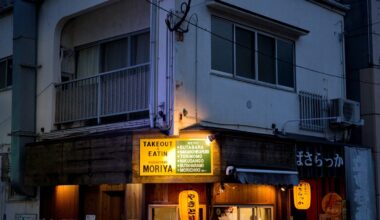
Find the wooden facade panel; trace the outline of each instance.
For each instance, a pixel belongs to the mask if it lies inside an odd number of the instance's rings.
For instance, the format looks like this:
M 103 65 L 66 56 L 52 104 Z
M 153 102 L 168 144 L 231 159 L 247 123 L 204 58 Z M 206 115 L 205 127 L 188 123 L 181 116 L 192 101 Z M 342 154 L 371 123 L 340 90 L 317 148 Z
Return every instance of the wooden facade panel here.
M 26 147 L 26 151 L 31 153 L 29 153 L 25 154 L 25 165 L 28 169 L 27 170 L 29 175 L 34 175 L 38 173 L 41 169 L 53 174 L 54 173 L 59 173 L 60 171 L 60 167 L 56 165 L 60 164 L 61 160 L 59 158 L 53 159 L 51 158 L 62 153 L 60 149 L 62 144 L 54 144 L 50 148 L 46 149 L 43 145 L 29 146 Z M 46 154 L 41 154 L 40 152 L 46 150 Z
M 184 190 L 193 190 L 197 192 L 199 197 L 199 201 L 202 205 L 207 203 L 207 195 L 206 184 L 147 184 L 145 188 L 146 198 L 146 203 L 149 204 L 178 204 L 178 197 L 180 192 Z
M 215 204 L 240 204 L 244 205 L 255 204 L 268 205 L 272 205 L 276 204 L 276 189 L 274 186 L 264 185 L 242 184 L 224 184 L 223 187 L 219 183 L 215 183 L 213 188 L 213 192 L 215 200 L 214 199 Z
M 295 157 L 295 145 L 289 143 L 281 142 L 277 142 L 273 140 L 263 140 L 255 138 L 243 138 L 239 137 L 237 138 L 230 136 L 225 136 L 221 141 L 221 155 L 223 162 L 223 167 L 230 165 L 233 165 L 239 167 L 254 167 L 258 168 L 261 167 L 266 168 L 285 169 L 296 170 Z
M 143 214 L 145 210 L 144 204 L 145 200 L 144 193 L 144 186 L 141 184 L 127 184 L 126 187 L 126 196 L 125 194 L 126 208 L 127 212 L 126 213 L 126 219 L 129 220 L 140 219 L 144 219 Z
M 26 146 L 26 152 L 25 183 L 28 185 L 45 185 L 68 184 L 89 184 L 112 183 L 126 183 L 130 182 L 132 153 L 132 138 L 126 135 L 107 135 L 92 137 L 91 136 L 66 140 L 47 142 L 39 142 Z

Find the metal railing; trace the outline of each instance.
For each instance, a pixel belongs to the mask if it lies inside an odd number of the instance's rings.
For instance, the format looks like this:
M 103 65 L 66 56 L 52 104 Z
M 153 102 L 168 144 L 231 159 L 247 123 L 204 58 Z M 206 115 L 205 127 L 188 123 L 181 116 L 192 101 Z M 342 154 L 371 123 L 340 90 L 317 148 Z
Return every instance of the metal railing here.
M 321 95 L 315 94 L 308 92 L 300 91 L 299 95 L 300 109 L 300 121 L 299 125 L 300 129 L 312 131 L 322 132 L 326 129 L 327 125 L 327 121 L 326 117 L 328 116 L 328 98 Z
M 56 124 L 93 119 L 97 119 L 100 124 L 101 118 L 111 116 L 144 111 L 148 110 L 149 70 L 149 63 L 147 63 L 103 73 L 91 77 L 64 82 L 56 85 L 56 111 L 55 120 Z

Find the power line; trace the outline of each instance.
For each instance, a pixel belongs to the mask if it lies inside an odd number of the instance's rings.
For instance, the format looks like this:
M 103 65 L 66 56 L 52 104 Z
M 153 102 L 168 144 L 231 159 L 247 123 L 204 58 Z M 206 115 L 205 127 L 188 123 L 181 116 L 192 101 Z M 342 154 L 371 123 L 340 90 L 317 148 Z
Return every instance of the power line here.
M 380 21 L 378 21 L 364 25 L 358 26 L 344 31 L 346 32 L 350 32 L 364 28 L 372 26 L 380 23 Z
M 306 70 L 312 72 L 328 76 L 342 79 L 371 85 L 380 85 L 380 83 L 369 82 L 351 78 L 346 76 L 344 77 L 340 74 L 336 74 L 324 72 L 319 70 L 311 69 L 313 68 L 303 66 L 288 62 L 288 61 L 280 59 L 271 55 L 269 55 L 257 50 L 252 50 L 257 53 L 274 59 L 278 61 L 286 63 L 293 66 L 294 67 Z M 214 33 L 206 28 L 202 27 L 197 24 L 192 23 L 189 19 L 185 19 L 186 22 L 191 25 L 212 35 L 229 42 L 244 48 L 251 50 L 251 48 L 247 47 L 232 40 L 219 35 Z M 168 13 L 172 12 L 170 10 L 166 9 L 159 5 L 149 0 L 145 0 L 148 2 L 159 9 L 164 11 Z M 180 16 L 174 13 L 171 13 L 175 16 L 178 18 L 182 18 Z M 349 70 L 353 70 L 355 69 L 351 69 Z

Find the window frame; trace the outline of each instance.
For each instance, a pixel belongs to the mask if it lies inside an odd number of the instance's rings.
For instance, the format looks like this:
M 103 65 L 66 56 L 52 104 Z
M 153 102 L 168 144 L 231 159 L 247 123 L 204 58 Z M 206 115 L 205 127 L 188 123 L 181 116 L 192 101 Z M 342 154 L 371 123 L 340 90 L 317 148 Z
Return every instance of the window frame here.
M 180 220 L 179 205 L 177 204 L 161 204 L 151 203 L 153 204 L 148 204 L 148 220 L 152 220 L 153 218 L 153 209 L 156 208 L 175 208 L 176 212 L 176 220 Z M 199 209 L 203 209 L 202 216 L 203 220 L 206 220 L 208 216 L 207 215 L 207 205 L 202 203 L 199 204 Z
M 210 74 L 218 76 L 228 78 L 244 82 L 268 87 L 288 91 L 295 92 L 297 91 L 296 76 L 296 68 L 297 68 L 295 60 L 296 56 L 296 45 L 295 40 L 281 36 L 255 28 L 238 22 L 232 19 L 228 19 L 218 15 L 212 14 L 210 19 L 219 19 L 232 24 L 233 30 L 233 73 L 217 70 L 213 69 L 212 63 L 210 61 Z M 240 28 L 254 33 L 254 45 L 255 47 L 253 52 L 255 65 L 254 68 L 254 78 L 249 78 L 238 75 L 236 71 L 236 34 L 236 28 Z M 259 72 L 258 53 L 258 36 L 261 35 L 266 36 L 274 39 L 275 57 L 275 63 L 274 67 L 275 71 L 275 83 L 271 83 L 259 80 Z M 278 40 L 288 43 L 292 45 L 292 64 L 293 68 L 292 69 L 293 87 L 289 87 L 284 85 L 279 84 L 278 79 L 279 78 L 278 71 Z M 213 52 L 210 46 L 210 57 L 212 57 Z M 210 29 L 212 30 L 212 25 Z M 212 38 L 210 38 L 211 43 Z M 212 22 L 209 23 L 212 24 Z
M 0 92 L 2 91 L 6 91 L 11 89 L 13 84 L 13 56 L 11 55 L 12 56 L 8 56 L 1 58 L 0 57 L 0 62 L 5 62 L 6 67 L 5 78 L 5 87 L 0 87 Z M 11 78 L 12 80 L 10 85 L 8 85 L 8 77 L 9 71 L 8 73 L 9 67 L 9 63 L 10 59 L 12 63 L 11 70 Z
M 100 40 L 89 43 L 87 43 L 77 46 L 74 47 L 75 55 L 75 65 L 74 80 L 79 79 L 77 74 L 78 70 L 78 57 L 79 51 L 88 48 L 95 46 L 98 46 L 99 50 L 98 65 L 99 72 L 91 77 L 101 74 L 105 72 L 110 72 L 108 71 L 103 71 L 104 66 L 103 61 L 104 45 L 111 42 L 119 40 L 126 39 L 127 41 L 127 66 L 125 67 L 128 67 L 136 65 L 140 65 L 141 64 L 136 64 L 132 65 L 132 54 L 133 56 L 132 47 L 132 38 L 139 35 L 148 34 L 148 36 L 150 32 L 149 28 L 148 28 L 140 30 L 112 37 L 105 39 Z M 149 62 L 150 62 L 148 58 L 147 64 Z M 150 55 L 149 53 L 149 57 L 150 59 Z M 89 77 L 84 77 L 87 78 Z
M 274 208 L 275 208 L 273 204 L 217 204 L 212 206 L 213 208 L 224 207 L 236 207 L 237 215 L 237 220 L 241 220 L 241 216 L 240 209 L 243 208 L 270 208 L 271 212 L 271 220 L 273 220 L 275 219 L 274 212 Z

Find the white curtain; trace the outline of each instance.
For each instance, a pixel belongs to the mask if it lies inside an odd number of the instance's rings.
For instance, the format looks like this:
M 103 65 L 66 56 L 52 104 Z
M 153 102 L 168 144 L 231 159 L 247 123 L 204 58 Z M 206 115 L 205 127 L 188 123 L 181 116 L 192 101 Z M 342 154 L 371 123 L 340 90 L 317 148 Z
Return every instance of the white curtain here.
M 77 66 L 77 78 L 83 78 L 95 75 L 99 73 L 99 45 L 96 45 L 91 47 L 83 49 L 78 51 Z

